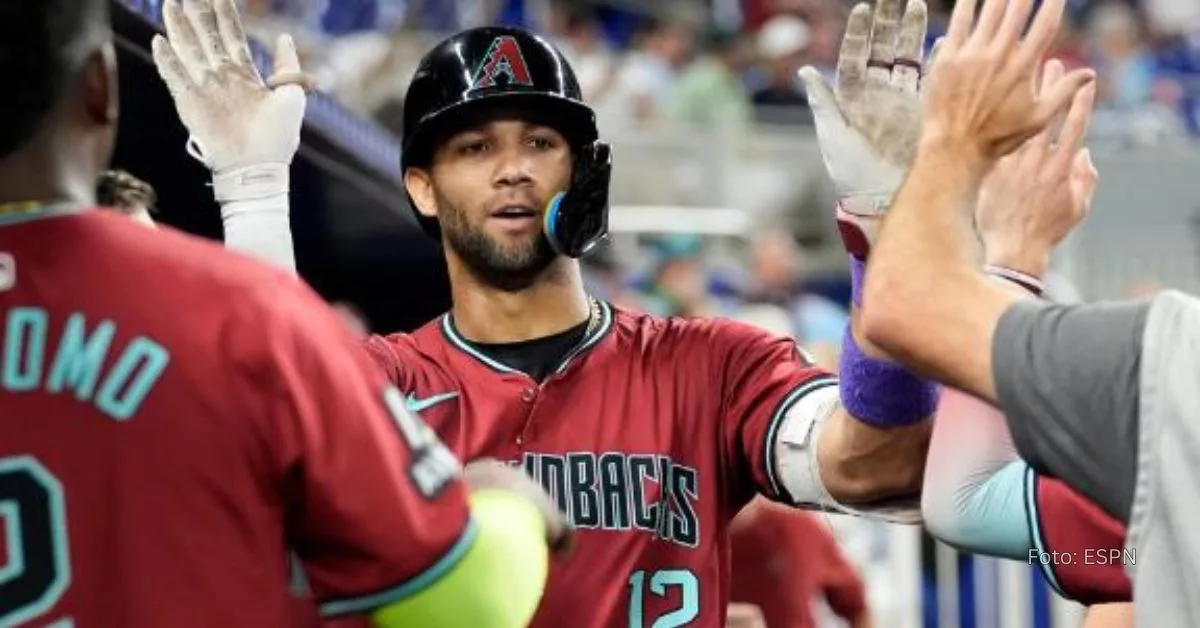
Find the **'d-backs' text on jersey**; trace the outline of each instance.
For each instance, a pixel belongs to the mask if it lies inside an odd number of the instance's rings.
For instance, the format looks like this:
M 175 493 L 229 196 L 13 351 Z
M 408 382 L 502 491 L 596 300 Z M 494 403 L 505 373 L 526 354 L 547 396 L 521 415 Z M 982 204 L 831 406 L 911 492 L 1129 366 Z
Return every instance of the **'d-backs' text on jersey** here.
M 447 315 L 413 333 L 367 340 L 367 347 L 439 435 L 461 458 L 497 457 L 522 466 L 557 499 L 581 533 L 570 561 L 554 569 L 534 626 L 586 628 L 637 626 L 720 628 L 729 591 L 727 524 L 756 490 L 785 500 L 774 473 L 773 434 L 783 413 L 806 394 L 837 384 L 831 376 L 809 364 L 792 342 L 731 321 L 664 319 L 630 313 L 599 303 L 596 323 L 559 370 L 540 383 L 479 353 L 460 337 Z

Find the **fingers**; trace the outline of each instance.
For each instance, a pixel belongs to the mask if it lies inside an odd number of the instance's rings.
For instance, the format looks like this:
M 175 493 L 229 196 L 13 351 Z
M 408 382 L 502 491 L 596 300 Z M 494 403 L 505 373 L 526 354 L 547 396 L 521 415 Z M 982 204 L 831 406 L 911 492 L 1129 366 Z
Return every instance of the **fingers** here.
M 184 7 L 184 12 L 190 21 L 193 29 L 208 60 L 209 66 L 213 69 L 232 62 L 232 58 L 226 49 L 221 34 L 216 14 L 211 0 L 185 0 Z
M 896 37 L 904 7 L 904 0 L 877 0 L 872 19 L 872 26 L 869 39 L 868 78 L 886 82 L 890 79 L 892 66 L 896 53 Z
M 1058 142 L 1056 161 L 1056 166 L 1061 168 L 1065 172 L 1070 167 L 1071 161 L 1082 148 L 1090 122 L 1095 96 L 1095 82 L 1084 83 L 1081 88 L 1069 93 L 1073 95 Z
M 871 10 L 869 4 L 861 3 L 854 7 L 849 16 L 838 59 L 837 72 L 837 91 L 844 98 L 849 99 L 862 92 L 865 86 L 871 27 Z
M 193 88 L 194 84 L 188 70 L 166 38 L 161 35 L 156 35 L 152 42 L 152 52 L 156 67 L 160 76 L 166 84 L 173 96 L 177 97 L 181 94 Z
M 974 21 L 977 0 L 955 0 L 954 5 L 945 39 L 947 44 L 954 48 L 961 47 L 967 40 L 971 32 Z
M 916 93 L 920 82 L 922 56 L 928 21 L 927 7 L 923 0 L 910 0 L 901 21 L 896 49 L 896 55 L 892 72 L 892 82 L 910 93 Z
M 842 115 L 837 103 L 835 96 L 818 70 L 811 66 L 804 66 L 799 72 L 799 77 L 805 86 L 809 107 L 817 118 L 830 114 L 835 119 L 841 119 Z
M 1050 59 L 1045 63 L 1039 88 L 1038 89 L 1038 95 L 1043 94 L 1048 92 L 1051 87 L 1060 81 L 1065 73 L 1065 66 L 1061 60 L 1057 59 Z
M 233 63 L 252 72 L 257 76 L 257 69 L 254 64 L 246 35 L 240 19 L 235 0 L 216 0 L 215 7 L 216 17 L 221 38 L 225 49 L 228 53 Z
M 945 42 L 945 37 L 943 36 L 937 38 L 932 45 L 928 60 L 927 66 L 931 67 L 937 60 L 939 53 L 942 49 Z
M 970 39 L 985 45 L 993 42 L 1001 24 L 1001 20 L 1012 13 L 1008 8 L 1008 2 L 1004 0 L 985 0 L 977 22 Z
M 1049 48 L 1058 31 L 1061 23 L 1066 0 L 1044 0 L 1038 10 L 1025 38 L 1017 49 L 1016 58 L 1018 68 L 1032 68 L 1042 57 Z M 1031 0 L 1013 0 L 1027 3 Z
M 164 4 L 163 17 L 167 37 L 171 46 L 193 82 L 198 83 L 210 68 L 207 56 L 204 52 L 199 39 L 178 0 L 167 0 Z
M 315 82 L 311 76 L 301 73 L 282 73 L 280 74 L 273 74 L 267 78 L 266 83 L 267 87 L 273 90 L 285 86 L 294 85 L 299 87 L 306 92 L 313 92 L 316 88 Z
M 1058 59 L 1052 59 L 1045 64 L 1038 90 L 1038 94 L 1045 94 L 1056 84 L 1061 81 L 1065 71 L 1065 65 Z M 1046 125 L 1040 133 L 1030 140 L 1032 150 L 1039 156 L 1043 155 L 1050 147 L 1058 133 L 1057 124 L 1050 123 Z
M 1090 117 L 1090 107 L 1095 95 L 1094 79 L 1095 75 L 1093 70 L 1089 68 L 1082 68 L 1070 71 L 1038 97 L 1032 119 L 1039 127 L 1047 124 L 1055 117 L 1072 105 L 1073 100 L 1078 96 L 1086 100 L 1089 110 L 1086 115 Z M 1084 118 L 1085 123 L 1090 118 Z
M 1090 157 L 1090 152 L 1086 147 L 1076 153 L 1072 164 L 1071 179 L 1080 189 L 1084 202 L 1082 210 L 1085 214 L 1088 210 L 1096 188 L 1098 184 L 1098 173 Z
M 1028 22 L 1030 12 L 1032 8 L 1031 0 L 1011 0 L 1007 11 L 996 35 L 997 44 L 999 48 L 1006 51 L 1011 49 L 1020 38 L 1023 31 Z
M 273 75 L 303 75 L 299 58 L 293 38 L 289 35 L 284 34 L 278 37 L 275 46 Z

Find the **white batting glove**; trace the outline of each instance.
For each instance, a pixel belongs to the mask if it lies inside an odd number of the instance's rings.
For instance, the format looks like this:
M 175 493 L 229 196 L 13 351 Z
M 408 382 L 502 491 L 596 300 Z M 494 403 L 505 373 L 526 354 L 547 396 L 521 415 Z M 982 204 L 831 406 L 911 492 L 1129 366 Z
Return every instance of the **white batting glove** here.
M 816 69 L 808 65 L 800 70 L 814 116 L 820 148 L 838 197 L 838 223 L 847 252 L 864 260 L 877 235 L 882 217 L 891 203 L 916 150 L 921 130 L 920 77 L 928 10 L 922 0 L 894 0 L 879 0 L 873 14 L 868 3 L 857 4 L 851 12 L 839 55 L 835 90 L 829 87 Z
M 214 192 L 219 203 L 267 198 L 288 192 L 290 164 L 300 144 L 300 135 L 306 104 L 305 80 L 292 39 L 282 35 L 276 44 L 274 75 L 265 83 L 254 64 L 234 0 L 188 0 L 183 7 L 179 0 L 167 0 L 163 5 L 167 37 L 155 36 L 152 51 L 158 71 L 169 89 L 183 123 L 190 133 L 189 152 L 207 165 L 213 173 Z

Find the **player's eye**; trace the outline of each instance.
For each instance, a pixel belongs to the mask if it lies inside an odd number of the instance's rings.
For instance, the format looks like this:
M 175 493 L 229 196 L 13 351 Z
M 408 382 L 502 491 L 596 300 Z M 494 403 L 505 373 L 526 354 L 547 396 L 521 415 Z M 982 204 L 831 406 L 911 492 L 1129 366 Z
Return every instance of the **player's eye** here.
M 528 138 L 527 142 L 529 146 L 539 151 L 550 150 L 556 147 L 558 143 L 554 138 L 543 135 L 535 135 Z
M 460 144 L 457 151 L 460 155 L 467 156 L 477 155 L 485 153 L 489 147 L 488 141 L 481 139 L 466 141 Z

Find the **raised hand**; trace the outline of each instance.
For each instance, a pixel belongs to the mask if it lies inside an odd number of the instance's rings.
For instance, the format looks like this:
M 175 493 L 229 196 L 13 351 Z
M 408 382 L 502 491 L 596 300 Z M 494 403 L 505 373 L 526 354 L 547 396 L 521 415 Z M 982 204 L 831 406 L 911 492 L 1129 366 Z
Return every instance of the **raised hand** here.
M 1044 276 L 1053 249 L 1087 214 L 1098 177 L 1087 149 L 1082 147 L 1090 121 L 1095 93 L 1095 84 L 1088 84 L 1076 93 L 1061 125 L 1051 123 L 1013 153 L 1000 159 L 984 181 L 975 213 L 976 225 L 985 249 L 987 262 L 1040 278 Z M 1053 60 L 1046 63 L 1040 90 L 1050 89 L 1062 80 L 1064 70 L 1062 62 Z
M 927 7 L 921 0 L 879 0 L 873 12 L 867 3 L 856 5 L 849 17 L 838 61 L 835 88 L 831 90 L 814 67 L 808 66 L 800 71 L 814 116 L 821 151 L 838 196 L 838 223 L 848 252 L 864 259 L 878 230 L 878 222 L 890 204 L 913 157 L 921 132 L 920 90 L 923 46 L 927 24 Z
M 214 172 L 214 186 L 219 200 L 245 200 L 287 191 L 287 168 L 298 148 L 306 101 L 305 80 L 292 39 L 282 35 L 276 45 L 274 75 L 264 82 L 255 66 L 234 0 L 168 0 L 163 4 L 167 37 L 156 36 L 152 44 L 155 63 L 174 100 L 180 117 L 190 133 L 190 150 Z
M 978 164 L 978 171 L 984 171 L 1001 157 L 1015 150 L 1027 140 L 1042 131 L 1053 119 L 1067 108 L 1080 90 L 1095 79 L 1094 71 L 1077 68 L 1038 90 L 1036 78 L 1042 58 L 1049 47 L 1061 23 L 1065 0 L 1045 0 L 1038 9 L 1024 39 L 1021 34 L 1030 17 L 1033 0 L 984 0 L 977 21 L 975 16 L 978 0 L 956 0 L 948 30 L 926 80 L 924 104 L 924 133 L 926 138 Z

